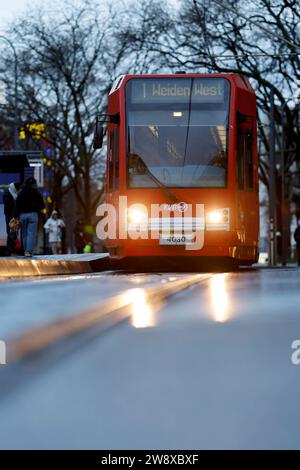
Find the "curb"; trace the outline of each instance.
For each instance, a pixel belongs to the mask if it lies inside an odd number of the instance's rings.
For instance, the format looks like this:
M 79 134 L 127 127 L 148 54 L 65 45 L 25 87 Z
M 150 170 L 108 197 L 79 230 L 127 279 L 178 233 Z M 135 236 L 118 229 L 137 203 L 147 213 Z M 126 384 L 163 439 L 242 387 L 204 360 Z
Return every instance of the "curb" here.
M 0 278 L 11 278 L 33 276 L 62 275 L 68 275 L 84 273 L 91 273 L 108 269 L 109 265 L 109 261 L 108 256 L 98 255 L 86 257 L 83 255 L 76 256 L 73 260 L 72 257 L 62 255 L 59 257 L 34 257 L 30 259 L 22 258 L 0 258 Z

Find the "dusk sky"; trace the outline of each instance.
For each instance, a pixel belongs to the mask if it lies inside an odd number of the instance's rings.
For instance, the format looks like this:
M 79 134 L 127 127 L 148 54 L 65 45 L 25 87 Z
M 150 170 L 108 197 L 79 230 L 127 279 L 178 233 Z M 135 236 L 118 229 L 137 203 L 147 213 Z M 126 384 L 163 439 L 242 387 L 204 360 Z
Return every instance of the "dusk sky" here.
M 29 8 L 35 5 L 45 6 L 46 5 L 51 9 L 55 3 L 48 0 L 0 0 L 0 33 L 4 31 L 5 29 L 6 22 L 11 20 L 26 10 L 27 6 Z M 128 0 L 114 0 L 114 5 L 118 1 L 125 6 Z M 79 3 L 82 1 L 84 4 L 84 0 L 73 0 Z M 100 4 L 104 3 L 103 0 L 100 0 Z M 109 3 L 110 0 L 108 0 L 108 5 Z M 178 0 L 174 0 L 175 2 Z
M 11 19 L 17 14 L 21 12 L 25 9 L 28 4 L 33 3 L 26 0 L 0 0 L 0 6 L 1 4 L 0 13 L 0 24 L 1 30 L 5 24 L 6 20 L 10 20 Z

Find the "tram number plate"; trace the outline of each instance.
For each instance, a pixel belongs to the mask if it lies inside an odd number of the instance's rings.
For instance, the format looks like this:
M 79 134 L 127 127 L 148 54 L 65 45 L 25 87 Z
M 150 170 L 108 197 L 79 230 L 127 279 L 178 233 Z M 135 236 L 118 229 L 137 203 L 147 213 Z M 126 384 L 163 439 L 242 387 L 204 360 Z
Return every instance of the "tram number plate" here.
M 191 244 L 193 243 L 194 235 L 161 235 L 160 238 L 160 245 L 186 245 Z

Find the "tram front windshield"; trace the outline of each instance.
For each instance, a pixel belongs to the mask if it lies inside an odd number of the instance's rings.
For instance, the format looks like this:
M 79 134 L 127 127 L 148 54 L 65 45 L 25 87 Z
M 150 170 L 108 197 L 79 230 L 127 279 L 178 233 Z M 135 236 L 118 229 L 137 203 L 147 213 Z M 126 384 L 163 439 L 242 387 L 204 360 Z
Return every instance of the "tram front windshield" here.
M 126 86 L 127 148 L 127 183 L 129 188 L 155 188 L 160 184 L 169 187 L 193 187 L 197 188 L 206 187 L 225 187 L 227 182 L 228 149 L 228 127 L 230 84 L 226 79 L 220 78 L 145 78 L 143 79 L 131 79 Z

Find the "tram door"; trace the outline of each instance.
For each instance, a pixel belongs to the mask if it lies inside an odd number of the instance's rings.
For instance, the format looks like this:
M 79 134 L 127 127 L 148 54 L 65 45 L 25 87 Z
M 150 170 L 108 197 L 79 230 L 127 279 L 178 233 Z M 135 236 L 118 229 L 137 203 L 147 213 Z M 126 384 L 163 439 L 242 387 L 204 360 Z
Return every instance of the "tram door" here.
M 119 127 L 111 128 L 108 134 L 108 142 L 107 163 L 106 186 L 106 202 L 115 206 L 116 210 L 118 210 L 119 184 Z M 117 216 L 117 221 L 119 219 Z
M 243 115 L 239 114 L 237 129 L 236 169 L 237 199 L 237 228 L 241 245 L 249 247 L 253 245 L 253 239 L 258 236 L 256 235 L 257 228 L 257 195 L 255 190 L 254 165 L 254 120 L 252 116 Z

